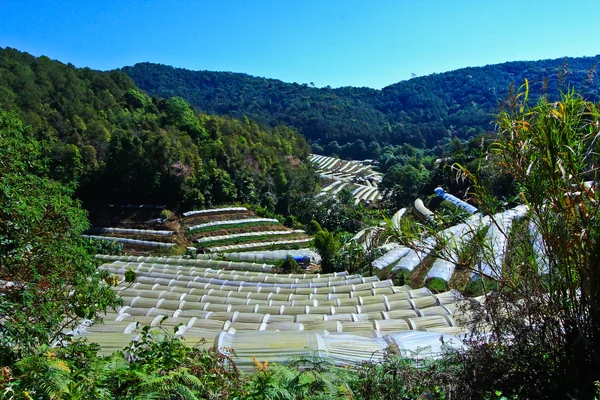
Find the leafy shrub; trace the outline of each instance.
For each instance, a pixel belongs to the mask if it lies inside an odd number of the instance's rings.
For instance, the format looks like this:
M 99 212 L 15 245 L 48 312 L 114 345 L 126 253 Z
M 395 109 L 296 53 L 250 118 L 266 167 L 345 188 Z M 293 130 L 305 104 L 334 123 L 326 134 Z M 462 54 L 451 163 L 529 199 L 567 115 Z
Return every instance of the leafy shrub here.
M 285 259 L 281 260 L 277 265 L 277 269 L 284 273 L 302 273 L 303 271 L 302 269 L 296 261 L 292 256 L 288 255 Z

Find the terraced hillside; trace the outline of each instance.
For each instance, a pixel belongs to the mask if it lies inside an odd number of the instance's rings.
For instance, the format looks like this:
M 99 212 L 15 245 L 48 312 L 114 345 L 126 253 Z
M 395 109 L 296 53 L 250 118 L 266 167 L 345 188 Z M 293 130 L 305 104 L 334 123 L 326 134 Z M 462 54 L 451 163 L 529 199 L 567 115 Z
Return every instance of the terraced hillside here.
M 114 287 L 123 300 L 123 305 L 114 313 L 108 314 L 103 325 L 83 324 L 71 334 L 85 337 L 100 344 L 105 354 L 121 349 L 137 336 L 139 327 L 145 325 L 176 328 L 176 334 L 183 337 L 188 345 L 216 346 L 234 351 L 236 364 L 247 371 L 253 368 L 252 355 L 263 361 L 285 361 L 290 357 L 315 352 L 330 357 L 339 365 L 352 365 L 372 358 L 379 359 L 391 344 L 402 350 L 433 345 L 429 352 L 435 353 L 440 347 L 439 337 L 444 335 L 450 344 L 453 336 L 461 333 L 469 315 L 459 307 L 467 301 L 453 291 L 433 295 L 428 289 L 412 289 L 407 286 L 395 286 L 391 280 L 380 281 L 377 277 L 364 277 L 343 272 L 325 275 L 313 274 L 273 274 L 268 264 L 192 259 L 124 256 L 98 256 L 105 263 L 100 267 L 116 275 L 122 283 Z M 124 284 L 124 273 L 129 270 L 136 271 L 137 278 L 134 284 Z
M 303 230 L 293 230 L 285 227 L 277 219 L 259 218 L 251 211 L 243 207 L 225 208 L 184 212 L 181 221 L 182 227 L 187 233 L 192 245 L 199 248 L 202 252 L 215 253 L 242 252 L 248 250 L 272 250 L 304 247 L 310 242 L 310 238 Z
M 96 207 L 89 210 L 90 220 L 92 228 L 87 231 L 85 237 L 122 243 L 127 249 L 133 252 L 140 251 L 184 247 L 187 243 L 185 236 L 181 234 L 177 219 L 162 218 L 166 206 L 158 205 L 130 205 L 108 205 Z
M 378 189 L 378 185 L 381 181 L 382 175 L 372 169 L 371 160 L 357 161 L 346 161 L 326 156 L 312 154 L 310 159 L 317 167 L 323 182 L 324 186 L 318 196 L 335 196 L 344 188 L 350 189 L 357 204 L 362 201 L 367 202 L 373 202 L 381 199 L 381 195 Z
M 202 253 L 232 254 L 233 259 L 245 258 L 236 254 L 251 252 L 252 258 L 257 258 L 256 252 L 272 253 L 278 251 L 279 253 L 267 259 L 274 261 L 285 257 L 286 252 L 296 256 L 295 250 L 305 248 L 312 239 L 302 230 L 293 230 L 283 226 L 277 219 L 261 218 L 244 207 L 232 207 L 184 212 L 178 217 L 164 211 L 164 207 L 147 205 L 103 206 L 91 212 L 94 227 L 87 232 L 86 237 L 120 242 L 126 246 L 129 253 L 142 254 L 166 248 L 173 252 L 183 252 L 184 248 L 195 247 Z M 302 253 L 315 256 L 313 252 L 306 250 Z

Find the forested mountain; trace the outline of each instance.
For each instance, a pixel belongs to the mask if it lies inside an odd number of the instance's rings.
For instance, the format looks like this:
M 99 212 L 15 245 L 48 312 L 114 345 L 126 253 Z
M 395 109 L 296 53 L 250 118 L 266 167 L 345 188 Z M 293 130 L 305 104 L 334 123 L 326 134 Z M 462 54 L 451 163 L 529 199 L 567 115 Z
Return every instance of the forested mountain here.
M 151 94 L 165 97 L 180 96 L 202 111 L 240 118 L 246 116 L 272 126 L 284 124 L 297 128 L 311 143 L 316 151 L 356 158 L 373 157 L 380 145 L 408 143 L 417 147 L 431 147 L 455 137 L 466 139 L 482 132 L 493 130 L 493 115 L 508 98 L 511 84 L 519 86 L 528 78 L 533 101 L 546 92 L 551 100 L 558 98 L 559 91 L 572 87 L 579 91 L 589 100 L 600 101 L 600 81 L 594 78 L 595 71 L 600 56 L 551 60 L 511 62 L 483 67 L 466 68 L 449 72 L 414 78 L 391 85 L 379 90 L 352 87 L 332 88 L 316 88 L 306 84 L 289 83 L 232 72 L 192 71 L 158 64 L 142 63 L 121 69 L 141 88 Z
M 281 212 L 286 212 L 284 200 L 294 193 L 311 193 L 316 187 L 316 177 L 309 163 L 303 163 L 310 151 L 307 142 L 290 128 L 280 126 L 265 128 L 246 118 L 241 120 L 195 112 L 182 98 L 152 98 L 140 91 L 129 77 L 121 71 L 100 72 L 63 63 L 6 48 L 0 50 L 0 110 L 12 112 L 28 126 L 31 137 L 43 143 L 47 161 L 47 176 L 77 188 L 77 196 L 87 202 L 131 202 L 199 207 L 238 201 L 279 207 Z

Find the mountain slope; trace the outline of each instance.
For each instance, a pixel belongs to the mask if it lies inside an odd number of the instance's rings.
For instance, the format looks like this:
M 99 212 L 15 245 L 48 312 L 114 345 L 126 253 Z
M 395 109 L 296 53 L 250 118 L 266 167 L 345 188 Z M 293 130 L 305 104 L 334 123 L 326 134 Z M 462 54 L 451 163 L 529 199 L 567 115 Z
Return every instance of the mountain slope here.
M 313 192 L 316 186 L 316 177 L 307 159 L 310 150 L 304 138 L 285 127 L 259 127 L 255 122 L 199 113 L 194 110 L 181 98 L 150 98 L 139 90 L 130 78 L 120 71 L 100 72 L 30 55 L 11 48 L 0 49 L 0 110 L 15 112 L 28 127 L 31 135 L 44 143 L 48 159 L 47 174 L 64 183 L 78 187 L 78 197 L 90 203 L 119 203 L 164 204 L 175 207 L 201 207 L 234 202 L 260 203 L 267 195 L 270 207 L 286 207 L 281 199 L 291 192 Z
M 431 147 L 448 137 L 466 138 L 493 128 L 491 122 L 500 104 L 507 98 L 511 82 L 518 87 L 526 77 L 531 83 L 531 92 L 534 99 L 546 92 L 553 99 L 570 85 L 580 91 L 590 100 L 600 100 L 600 83 L 592 78 L 600 56 L 551 60 L 510 62 L 482 67 L 468 68 L 416 78 L 391 85 L 381 90 L 354 87 L 330 88 L 315 88 L 305 84 L 290 83 L 231 72 L 192 71 L 158 64 L 142 63 L 121 69 L 149 94 L 167 97 L 179 95 L 204 112 L 223 114 L 235 117 L 247 116 L 272 126 L 284 124 L 294 127 L 313 143 L 315 149 L 357 158 L 371 155 L 378 145 L 370 142 L 397 144 L 407 142 L 419 147 Z

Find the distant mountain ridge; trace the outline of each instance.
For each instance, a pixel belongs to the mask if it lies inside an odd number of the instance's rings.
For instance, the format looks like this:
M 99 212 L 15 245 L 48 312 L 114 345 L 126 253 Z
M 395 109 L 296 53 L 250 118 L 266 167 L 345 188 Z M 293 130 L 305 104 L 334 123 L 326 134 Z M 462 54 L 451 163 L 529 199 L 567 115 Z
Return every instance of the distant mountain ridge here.
M 526 77 L 529 81 L 532 98 L 539 97 L 546 89 L 550 99 L 558 97 L 559 91 L 572 86 L 591 101 L 600 101 L 600 81 L 593 76 L 600 60 L 598 56 L 534 61 L 522 61 L 468 68 L 410 79 L 377 90 L 363 87 L 317 88 L 305 84 L 287 83 L 274 79 L 261 78 L 239 73 L 226 72 L 194 71 L 151 63 L 142 63 L 121 69 L 141 88 L 150 94 L 165 97 L 180 96 L 202 111 L 241 118 L 244 115 L 271 126 L 282 124 L 294 127 L 308 139 L 316 150 L 362 158 L 378 145 L 408 143 L 420 147 L 431 147 L 452 137 L 467 138 L 481 132 L 492 130 L 493 115 L 507 96 L 512 82 L 518 88 Z

